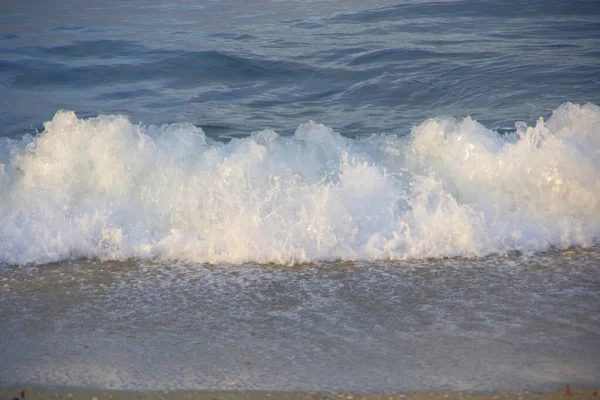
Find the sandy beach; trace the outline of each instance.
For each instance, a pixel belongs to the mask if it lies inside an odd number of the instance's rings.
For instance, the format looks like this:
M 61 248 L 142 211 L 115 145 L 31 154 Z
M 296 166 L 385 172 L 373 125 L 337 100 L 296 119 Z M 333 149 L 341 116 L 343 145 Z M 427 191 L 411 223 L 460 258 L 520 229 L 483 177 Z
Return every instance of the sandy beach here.
M 201 400 L 238 400 L 283 399 L 298 400 L 307 399 L 390 400 L 505 400 L 555 400 L 564 399 L 573 400 L 598 398 L 598 388 L 572 388 L 566 385 L 563 390 L 543 392 L 526 391 L 506 392 L 486 392 L 482 393 L 462 392 L 426 392 L 369 394 L 350 392 L 328 393 L 276 392 L 248 391 L 161 391 L 149 392 L 98 390 L 87 390 L 63 388 L 50 388 L 10 387 L 0 388 L 0 399 L 25 399 L 54 400 L 62 399 L 85 400 L 182 400 L 186 399 Z

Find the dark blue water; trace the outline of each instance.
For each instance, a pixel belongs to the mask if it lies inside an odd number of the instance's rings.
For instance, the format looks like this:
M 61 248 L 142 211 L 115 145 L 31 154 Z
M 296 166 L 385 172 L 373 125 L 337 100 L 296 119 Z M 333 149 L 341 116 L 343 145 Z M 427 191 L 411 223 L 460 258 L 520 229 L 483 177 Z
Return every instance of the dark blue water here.
M 50 5 L 43 1 L 4 1 L 0 6 L 0 135 L 15 137 L 38 128 L 59 109 L 74 110 L 81 117 L 115 113 L 129 115 L 132 121 L 147 124 L 189 122 L 202 127 L 209 136 L 235 136 L 270 127 L 285 135 L 309 119 L 323 123 L 350 137 L 381 133 L 404 134 L 427 118 L 446 114 L 458 117 L 469 115 L 490 128 L 512 128 L 517 120 L 531 121 L 549 114 L 563 102 L 600 103 L 600 5 L 596 0 L 507 2 L 503 1 L 373 1 L 258 1 L 249 3 L 229 0 L 193 2 L 139 1 L 124 2 L 110 1 L 66 2 Z

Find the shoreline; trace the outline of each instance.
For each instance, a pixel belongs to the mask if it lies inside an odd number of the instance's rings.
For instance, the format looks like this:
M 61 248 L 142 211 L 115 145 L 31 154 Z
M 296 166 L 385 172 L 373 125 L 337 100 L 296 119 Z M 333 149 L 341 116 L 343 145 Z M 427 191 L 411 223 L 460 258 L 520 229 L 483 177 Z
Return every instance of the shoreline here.
M 336 399 L 359 400 L 526 400 L 578 400 L 582 399 L 593 400 L 598 399 L 599 387 L 571 387 L 566 384 L 564 390 L 544 391 L 485 392 L 457 392 L 447 391 L 392 393 L 324 392 L 288 392 L 266 391 L 202 391 L 192 390 L 170 391 L 132 391 L 114 390 L 42 387 L 28 386 L 14 386 L 0 387 L 0 399 L 39 400 L 148 400 L 257 400 L 265 399 L 272 400 L 288 399 L 293 400 L 332 400 Z

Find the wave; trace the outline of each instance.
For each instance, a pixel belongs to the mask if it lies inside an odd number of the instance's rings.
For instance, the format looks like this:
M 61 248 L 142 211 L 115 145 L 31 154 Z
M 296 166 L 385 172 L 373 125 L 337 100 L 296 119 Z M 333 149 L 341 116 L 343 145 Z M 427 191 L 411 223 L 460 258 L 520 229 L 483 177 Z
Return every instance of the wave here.
M 252 57 L 221 51 L 207 51 L 157 50 L 134 42 L 117 40 L 98 40 L 94 41 L 78 41 L 64 46 L 48 47 L 37 46 L 19 50 L 8 50 L 12 56 L 10 60 L 0 62 L 0 70 L 14 75 L 13 87 L 24 89 L 40 87 L 54 87 L 66 85 L 77 88 L 101 87 L 108 80 L 114 84 L 156 80 L 160 79 L 169 80 L 171 87 L 187 89 L 195 85 L 205 85 L 220 80 L 231 82 L 248 82 L 248 77 L 252 77 L 254 83 L 266 80 L 273 82 L 292 78 L 296 79 L 305 78 L 316 74 L 325 75 L 331 71 L 311 67 L 303 64 L 258 57 Z M 94 78 L 102 75 L 103 79 Z
M 547 122 L 541 118 L 534 127 L 518 122 L 513 133 L 498 134 L 472 119 L 432 118 L 413 128 L 410 136 L 382 135 L 349 139 L 314 121 L 301 125 L 292 136 L 284 137 L 269 129 L 224 144 L 207 138 L 201 128 L 188 124 L 149 126 L 132 124 L 124 115 L 105 115 L 81 120 L 72 111 L 58 111 L 40 135 L 0 141 L 0 264 L 45 263 L 76 258 L 176 260 L 203 263 L 275 263 L 288 264 L 321 260 L 389 260 L 437 257 L 475 257 L 515 251 L 533 252 L 593 244 L 600 235 L 600 108 L 592 104 L 582 105 L 567 103 L 555 110 Z

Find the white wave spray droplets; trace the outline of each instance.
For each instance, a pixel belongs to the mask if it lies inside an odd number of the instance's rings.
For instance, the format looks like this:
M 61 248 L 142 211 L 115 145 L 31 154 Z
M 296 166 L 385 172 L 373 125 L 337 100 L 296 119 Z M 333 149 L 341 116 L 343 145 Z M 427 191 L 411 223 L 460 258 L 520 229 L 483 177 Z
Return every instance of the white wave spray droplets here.
M 104 116 L 79 120 L 73 112 L 59 111 L 40 136 L 17 141 L 5 140 L 0 146 L 0 263 L 43 263 L 71 258 L 179 260 L 218 263 L 266 262 L 289 263 L 317 260 L 366 260 L 487 255 L 512 251 L 537 251 L 555 247 L 592 244 L 600 235 L 600 110 L 597 106 L 565 104 L 556 110 L 546 124 L 541 119 L 534 128 L 518 122 L 515 134 L 501 136 L 470 119 L 430 119 L 413 129 L 411 136 L 382 135 L 350 140 L 313 121 L 299 127 L 293 137 L 282 137 L 270 129 L 224 144 L 207 139 L 201 129 L 189 124 L 164 125 L 160 127 L 133 125 L 123 116 Z

